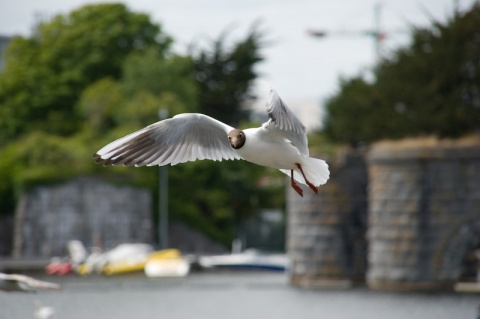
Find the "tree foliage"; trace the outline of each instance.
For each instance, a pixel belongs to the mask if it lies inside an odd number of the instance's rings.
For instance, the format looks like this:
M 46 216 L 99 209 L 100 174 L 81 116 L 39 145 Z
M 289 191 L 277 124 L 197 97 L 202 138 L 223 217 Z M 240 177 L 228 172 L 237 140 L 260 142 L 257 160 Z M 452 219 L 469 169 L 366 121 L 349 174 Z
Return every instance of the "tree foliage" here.
M 180 56 L 170 51 L 171 38 L 163 33 L 160 26 L 151 22 L 147 15 L 131 12 L 122 4 L 86 5 L 66 15 L 58 15 L 50 21 L 40 24 L 36 34 L 29 38 L 16 37 L 7 50 L 6 66 L 0 77 L 0 212 L 13 212 L 16 197 L 33 185 L 57 182 L 80 175 L 96 175 L 115 182 L 149 187 L 154 195 L 158 193 L 158 169 L 151 168 L 104 167 L 94 164 L 91 155 L 109 142 L 159 120 L 158 109 L 167 108 L 171 117 L 179 113 L 201 111 L 213 117 L 228 115 L 226 122 L 245 120 L 247 116 L 241 106 L 256 75 L 253 70 L 255 64 L 260 62 L 258 33 L 253 32 L 234 44 L 231 50 L 225 50 L 225 36 L 218 39 L 212 50 L 205 49 L 189 56 Z M 172 219 L 178 219 L 227 244 L 234 234 L 237 219 L 252 215 L 261 207 L 273 207 L 283 205 L 282 196 L 278 197 L 280 185 L 272 187 L 260 187 L 258 181 L 269 173 L 263 168 L 239 162 L 219 162 L 203 161 L 174 166 L 169 169 L 170 189 L 170 211 Z M 206 85 L 215 82 L 220 86 Z
M 260 54 L 260 50 L 263 44 L 263 37 L 261 32 L 254 26 L 248 35 L 245 40 L 238 42 L 228 49 L 225 42 L 227 34 L 225 33 L 212 43 L 212 48 L 209 50 L 202 50 L 195 59 L 195 74 L 199 87 L 199 101 L 200 111 L 205 114 L 209 114 L 221 121 L 235 127 L 242 121 L 248 120 L 248 111 L 243 108 L 242 102 L 249 99 L 250 88 L 257 75 L 254 68 L 257 63 L 263 60 Z
M 72 134 L 77 130 L 81 120 L 74 112 L 74 106 L 83 89 L 92 82 L 108 76 L 117 79 L 121 76 L 124 59 L 133 52 L 142 52 L 151 47 L 165 54 L 171 44 L 171 38 L 162 35 L 160 26 L 152 23 L 147 15 L 130 12 L 123 4 L 101 4 L 85 6 L 66 15 L 59 15 L 49 22 L 41 23 L 37 28 L 36 35 L 30 38 L 15 38 L 6 51 L 6 65 L 0 80 L 0 145 L 5 144 L 8 139 L 39 129 L 55 134 Z
M 456 12 L 447 23 L 434 22 L 431 27 L 413 30 L 411 45 L 399 49 L 389 58 L 383 60 L 374 71 L 375 79 L 371 84 L 360 76 L 341 81 L 339 93 L 331 97 L 327 103 L 328 116 L 325 122 L 325 131 L 332 139 L 343 142 L 356 143 L 360 141 L 368 142 L 384 138 L 399 138 L 407 136 L 434 134 L 443 137 L 454 137 L 480 130 L 480 6 L 477 2 L 466 12 Z

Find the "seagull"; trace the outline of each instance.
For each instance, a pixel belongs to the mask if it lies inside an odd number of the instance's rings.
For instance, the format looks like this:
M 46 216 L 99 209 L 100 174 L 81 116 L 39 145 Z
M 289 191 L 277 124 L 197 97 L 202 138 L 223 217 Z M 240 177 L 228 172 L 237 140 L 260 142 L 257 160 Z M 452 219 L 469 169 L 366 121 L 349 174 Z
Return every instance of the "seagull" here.
M 0 290 L 9 291 L 13 291 L 34 292 L 40 289 L 57 290 L 61 289 L 61 286 L 55 283 L 48 282 L 35 279 L 24 275 L 16 274 L 10 274 L 0 273 Z
M 291 186 L 299 195 L 303 197 L 303 190 L 297 183 L 305 184 L 317 194 L 319 186 L 325 184 L 329 177 L 329 171 L 327 163 L 320 159 L 310 157 L 305 126 L 301 122 L 286 105 L 278 95 L 275 90 L 271 89 L 266 107 L 269 120 L 257 128 L 240 129 L 232 127 L 204 114 L 194 113 L 185 113 L 155 123 L 112 142 L 99 150 L 93 156 L 97 163 L 101 163 L 105 166 L 113 165 L 136 166 L 153 166 L 174 165 L 190 161 L 209 159 L 214 161 L 242 159 L 260 165 L 275 168 L 290 176 Z

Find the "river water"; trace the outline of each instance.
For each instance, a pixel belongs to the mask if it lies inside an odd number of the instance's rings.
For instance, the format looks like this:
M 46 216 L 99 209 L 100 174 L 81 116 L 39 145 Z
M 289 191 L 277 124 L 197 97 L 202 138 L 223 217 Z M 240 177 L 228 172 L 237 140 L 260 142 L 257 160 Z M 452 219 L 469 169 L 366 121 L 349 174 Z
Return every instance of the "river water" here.
M 57 319 L 148 319 L 155 318 L 180 319 L 249 318 L 281 319 L 285 318 L 302 319 L 313 318 L 338 319 L 477 319 L 480 302 L 480 295 L 451 293 L 398 293 L 371 291 L 365 288 L 356 288 L 345 290 L 309 290 L 294 288 L 288 285 L 286 274 L 263 272 L 230 273 L 226 272 L 208 273 L 196 273 L 184 278 L 153 279 L 138 275 L 111 277 L 47 277 L 39 278 L 61 283 L 64 287 L 63 291 L 41 292 L 34 294 L 0 292 L 0 319 L 25 319 L 34 318 L 35 301 L 53 308 Z

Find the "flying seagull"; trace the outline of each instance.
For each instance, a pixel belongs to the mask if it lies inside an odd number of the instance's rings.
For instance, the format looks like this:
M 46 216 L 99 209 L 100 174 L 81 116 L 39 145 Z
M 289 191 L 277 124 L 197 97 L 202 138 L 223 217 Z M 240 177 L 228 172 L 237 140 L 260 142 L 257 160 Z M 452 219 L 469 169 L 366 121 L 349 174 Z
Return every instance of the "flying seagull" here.
M 38 280 L 28 276 L 17 274 L 10 274 L 0 273 L 0 290 L 9 291 L 14 291 L 33 292 L 40 289 L 57 290 L 61 289 L 61 286 L 55 283 Z
M 309 186 L 314 192 L 318 194 L 318 186 L 325 184 L 329 177 L 328 166 L 325 161 L 310 157 L 305 127 L 285 104 L 275 91 L 271 89 L 267 104 L 268 121 L 263 123 L 261 127 L 242 130 L 234 128 L 217 120 L 203 114 L 193 113 L 180 114 L 168 119 L 157 122 L 117 140 L 100 149 L 94 156 L 97 162 L 106 165 L 143 166 L 161 166 L 169 164 L 173 165 L 190 161 L 208 159 L 216 161 L 242 159 L 256 164 L 275 168 L 290 176 L 292 188 L 302 197 L 304 192 L 295 181 Z

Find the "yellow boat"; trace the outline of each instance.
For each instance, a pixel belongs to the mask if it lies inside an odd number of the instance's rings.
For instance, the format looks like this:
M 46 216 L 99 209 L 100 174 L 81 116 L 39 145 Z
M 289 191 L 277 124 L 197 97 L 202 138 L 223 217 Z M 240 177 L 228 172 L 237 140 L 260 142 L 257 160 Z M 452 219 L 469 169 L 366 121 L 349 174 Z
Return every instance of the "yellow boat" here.
M 108 276 L 134 272 L 145 271 L 146 276 L 155 277 L 178 276 L 184 276 L 189 272 L 190 264 L 186 259 L 182 257 L 181 252 L 177 249 L 167 249 L 152 252 L 148 250 L 148 246 L 140 244 L 123 244 L 112 250 L 105 253 L 99 253 L 93 254 L 83 263 L 76 267 L 76 272 L 81 275 L 86 275 L 92 273 L 101 273 Z
M 167 249 L 165 250 L 156 251 L 147 255 L 146 258 L 134 258 L 114 263 L 109 263 L 103 267 L 102 273 L 106 275 L 114 275 L 133 272 L 145 271 L 148 276 L 156 277 L 165 276 L 181 276 L 185 271 L 185 263 L 188 263 L 182 256 L 180 251 L 176 249 Z
M 121 262 L 106 264 L 102 270 L 102 273 L 106 275 L 115 275 L 127 273 L 143 271 L 145 267 L 146 262 L 145 258 L 144 260 L 129 260 Z

